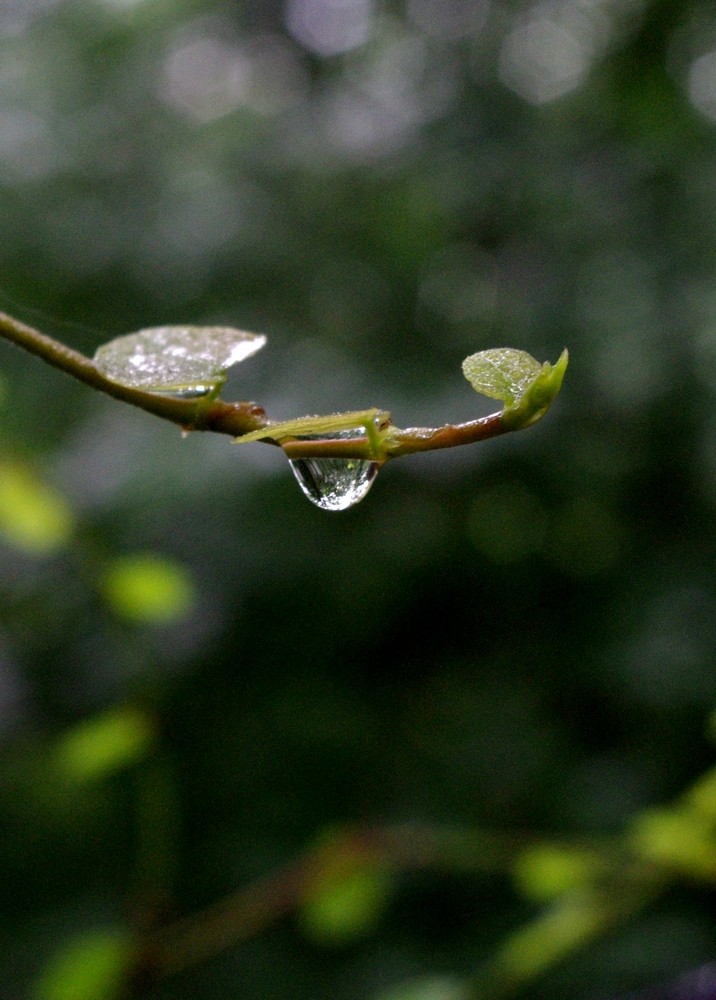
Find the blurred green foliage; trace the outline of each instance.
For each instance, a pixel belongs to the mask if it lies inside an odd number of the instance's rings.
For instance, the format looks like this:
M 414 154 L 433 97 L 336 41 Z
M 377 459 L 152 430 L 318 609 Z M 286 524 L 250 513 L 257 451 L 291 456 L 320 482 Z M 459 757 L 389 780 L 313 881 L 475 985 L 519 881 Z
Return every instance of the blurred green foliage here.
M 714 958 L 714 816 L 706 773 L 714 759 L 706 728 L 716 703 L 716 183 L 716 17 L 699 0 L 241 0 L 8 0 L 0 6 L 0 306 L 88 354 L 114 336 L 157 324 L 231 325 L 268 334 L 269 346 L 230 375 L 223 397 L 258 400 L 274 419 L 376 406 L 390 410 L 399 426 L 468 419 L 486 412 L 457 370 L 465 354 L 506 344 L 547 359 L 570 347 L 570 376 L 548 419 L 519 436 L 389 463 L 363 504 L 342 515 L 317 511 L 302 498 L 278 449 L 190 435 L 84 388 L 9 346 L 0 344 L 0 830 L 2 994 L 7 997 L 110 997 L 131 963 L 130 993 L 159 1000 L 229 996 L 350 1000 L 474 998 L 482 977 L 525 1000 L 622 996 Z M 404 831 L 330 887 L 306 882 L 304 850 L 335 828 Z M 59 780 L 58 747 L 90 781 Z M 311 933 L 300 909 L 314 899 Z M 429 849 L 415 829 L 437 831 Z

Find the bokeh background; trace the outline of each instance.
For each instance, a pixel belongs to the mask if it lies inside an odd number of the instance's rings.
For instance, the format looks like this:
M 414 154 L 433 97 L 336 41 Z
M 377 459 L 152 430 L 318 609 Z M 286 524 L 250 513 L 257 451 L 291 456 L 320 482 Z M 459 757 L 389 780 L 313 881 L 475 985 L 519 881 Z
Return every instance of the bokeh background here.
M 706 722 L 716 702 L 716 15 L 708 2 L 656 0 L 3 0 L 0 4 L 0 307 L 87 353 L 117 334 L 164 323 L 228 324 L 268 334 L 269 347 L 231 372 L 224 398 L 258 400 L 274 419 L 372 406 L 388 408 L 399 426 L 440 424 L 489 412 L 459 373 L 465 354 L 506 344 L 553 362 L 566 345 L 572 359 L 560 400 L 540 425 L 489 443 L 390 462 L 363 503 L 342 515 L 318 511 L 302 497 L 279 450 L 202 433 L 182 439 L 176 427 L 94 393 L 10 346 L 0 346 L 0 885 L 1 997 L 74 1000 L 125 931 L 191 915 L 283 868 L 341 828 L 489 831 L 498 844 L 544 836 L 580 843 L 623 835 L 636 813 L 674 798 L 713 762 Z M 427 865 L 372 886 L 347 920 L 301 906 L 169 977 L 134 987 L 147 997 L 384 1000 L 409 981 L 418 1000 L 453 1000 L 511 932 L 539 911 L 505 871 L 485 872 L 478 847 L 473 865 Z M 712 889 L 684 880 L 628 922 L 526 983 L 519 997 L 610 998 L 672 978 L 715 957 Z

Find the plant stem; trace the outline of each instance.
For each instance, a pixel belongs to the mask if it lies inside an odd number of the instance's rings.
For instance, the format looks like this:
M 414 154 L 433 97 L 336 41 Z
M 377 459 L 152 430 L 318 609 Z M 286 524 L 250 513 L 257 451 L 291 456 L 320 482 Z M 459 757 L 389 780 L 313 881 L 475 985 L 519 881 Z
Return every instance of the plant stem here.
M 157 392 L 147 392 L 112 381 L 98 370 L 91 359 L 5 313 L 0 312 L 0 335 L 89 386 L 122 401 L 177 424 L 185 430 L 212 431 L 227 434 L 239 439 L 246 434 L 264 429 L 270 432 L 271 424 L 262 407 L 252 402 L 225 402 L 221 400 L 187 400 L 175 399 Z M 459 424 L 448 424 L 435 428 L 416 428 L 400 429 L 389 423 L 379 431 L 380 454 L 376 454 L 376 442 L 367 434 L 351 439 L 322 438 L 311 440 L 292 439 L 280 442 L 288 457 L 360 458 L 380 461 L 413 453 L 458 446 L 492 438 L 512 430 L 499 412 L 483 418 Z M 267 437 L 262 439 L 265 443 L 278 444 L 276 440 Z
M 249 402 L 231 403 L 213 401 L 208 406 L 205 400 L 182 400 L 129 387 L 109 379 L 97 369 L 91 359 L 8 315 L 0 311 L 0 335 L 82 382 L 119 400 L 141 408 L 157 416 L 193 430 L 211 430 L 236 436 L 262 428 L 267 422 L 262 408 Z
M 464 872 L 499 872 L 508 868 L 517 846 L 486 832 L 432 828 L 409 824 L 403 826 L 348 828 L 330 844 L 323 843 L 303 853 L 283 868 L 259 879 L 200 912 L 148 933 L 140 944 L 138 967 L 146 978 L 155 983 L 201 964 L 259 934 L 299 909 L 306 894 L 326 870 L 358 862 L 398 871 L 407 871 L 434 868 Z

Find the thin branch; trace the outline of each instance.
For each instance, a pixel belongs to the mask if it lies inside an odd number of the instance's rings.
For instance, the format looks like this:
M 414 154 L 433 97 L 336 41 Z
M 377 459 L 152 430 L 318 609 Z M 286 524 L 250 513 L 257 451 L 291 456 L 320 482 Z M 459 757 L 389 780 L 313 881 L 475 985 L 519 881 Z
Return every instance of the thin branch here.
M 325 872 L 334 872 L 360 865 L 376 865 L 387 870 L 404 871 L 431 868 L 462 871 L 491 872 L 506 870 L 522 840 L 509 843 L 485 832 L 407 824 L 399 826 L 355 828 L 300 855 L 286 866 L 254 882 L 201 911 L 149 933 L 140 946 L 135 981 L 140 980 L 142 988 L 205 962 L 266 930 L 298 909 Z
M 526 425 L 504 419 L 504 411 L 464 423 L 450 424 L 435 428 L 397 428 L 387 418 L 376 433 L 358 433 L 354 438 L 337 438 L 333 435 L 310 435 L 310 439 L 278 434 L 284 422 L 271 422 L 262 407 L 252 402 L 226 402 L 216 399 L 182 400 L 155 392 L 147 392 L 112 381 L 99 371 L 91 359 L 0 311 L 0 335 L 89 386 L 122 401 L 177 424 L 185 430 L 213 431 L 230 435 L 239 441 L 243 436 L 266 430 L 266 436 L 260 438 L 264 443 L 279 444 L 289 457 L 357 458 L 382 462 L 388 459 L 419 452 L 454 447 L 486 440 Z M 276 437 L 271 437 L 272 427 L 276 428 Z
M 132 405 L 191 430 L 210 430 L 235 436 L 261 429 L 267 422 L 263 408 L 251 402 L 226 403 L 221 401 L 182 400 L 129 387 L 109 379 L 98 370 L 91 359 L 0 311 L 0 335 L 82 382 L 121 401 Z

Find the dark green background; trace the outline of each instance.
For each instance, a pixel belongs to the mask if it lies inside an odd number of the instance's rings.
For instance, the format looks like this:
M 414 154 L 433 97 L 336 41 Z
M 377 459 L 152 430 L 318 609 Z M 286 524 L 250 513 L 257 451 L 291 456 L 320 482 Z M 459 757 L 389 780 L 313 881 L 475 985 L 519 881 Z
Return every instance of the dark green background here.
M 0 306 L 88 353 L 116 334 L 163 323 L 223 323 L 268 334 L 268 348 L 232 372 L 224 398 L 255 398 L 275 419 L 375 405 L 391 410 L 399 426 L 468 419 L 489 411 L 461 377 L 460 361 L 472 351 L 508 344 L 553 362 L 566 344 L 572 358 L 562 394 L 544 423 L 492 443 L 390 462 L 364 503 L 345 514 L 325 514 L 305 502 L 278 450 L 199 433 L 183 441 L 175 427 L 103 397 L 1 344 L 1 451 L 26 459 L 70 501 L 79 523 L 69 549 L 37 559 L 0 542 L 0 830 L 2 995 L 20 998 L 67 937 L 126 918 L 136 831 L 133 776 L 118 774 L 74 799 L 46 786 L 36 755 L 75 723 L 129 698 L 150 702 L 161 721 L 164 758 L 179 819 L 171 882 L 176 913 L 187 913 L 276 868 L 335 824 L 423 821 L 578 837 L 619 832 L 638 809 L 670 799 L 713 761 L 704 728 L 716 698 L 716 547 L 716 18 L 708 3 L 623 0 L 320 2 L 282 3 L 197 0 L 6 0 L 0 7 Z M 504 879 L 425 875 L 406 877 L 379 926 L 353 946 L 330 948 L 307 941 L 292 920 L 153 992 L 160 998 L 256 997 L 367 1000 L 406 978 L 425 974 L 470 975 L 531 911 Z M 713 897 L 684 888 L 616 935 L 570 960 L 523 996 L 587 1000 L 643 987 L 714 957 Z M 95 582 L 102 559 L 149 549 L 188 566 L 199 595 L 191 617 L 170 628 L 123 625 L 104 604 Z M 295 21 L 317 15 L 312 36 Z

